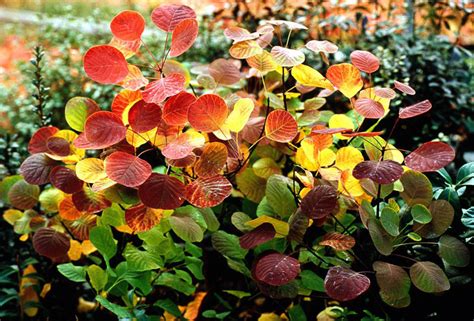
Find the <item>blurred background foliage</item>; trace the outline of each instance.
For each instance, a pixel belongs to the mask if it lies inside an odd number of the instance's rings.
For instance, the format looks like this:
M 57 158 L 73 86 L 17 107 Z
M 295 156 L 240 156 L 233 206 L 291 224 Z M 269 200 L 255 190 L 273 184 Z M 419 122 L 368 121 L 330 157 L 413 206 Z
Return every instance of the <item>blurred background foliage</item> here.
M 438 138 L 457 148 L 457 160 L 449 169 L 452 176 L 463 163 L 474 160 L 474 99 L 472 93 L 474 60 L 472 51 L 474 43 L 474 5 L 468 1 L 414 1 L 386 0 L 380 1 L 270 0 L 250 1 L 228 0 L 182 0 L 199 13 L 201 32 L 193 48 L 179 59 L 190 69 L 228 55 L 229 41 L 222 35 L 225 27 L 237 25 L 252 30 L 264 19 L 284 19 L 303 23 L 309 27 L 309 32 L 293 37 L 294 45 L 310 39 L 329 39 L 340 47 L 339 53 L 330 59 L 347 62 L 349 52 L 356 49 L 369 50 L 381 59 L 382 67 L 373 80 L 376 86 L 391 87 L 393 79 L 408 83 L 417 90 L 417 101 L 427 99 L 433 103 L 432 111 L 422 117 L 404 122 L 397 135 L 397 146 L 406 149 L 414 149 L 420 142 Z M 107 22 L 122 9 L 139 10 L 147 20 L 153 8 L 166 1 L 140 0 L 63 0 L 60 5 L 55 0 L 0 0 L 0 180 L 6 176 L 16 174 L 20 164 L 27 155 L 27 145 L 32 133 L 41 125 L 36 110 L 37 102 L 34 97 L 38 86 L 34 79 L 39 67 L 31 63 L 36 45 L 42 45 L 44 56 L 40 63 L 43 88 L 46 94 L 45 109 L 46 121 L 60 128 L 67 127 L 63 115 L 63 108 L 69 99 L 76 96 L 92 97 L 103 109 L 109 109 L 118 87 L 95 84 L 86 77 L 82 67 L 82 55 L 91 45 L 110 42 L 110 35 Z M 4 283 L 0 299 L 5 304 L 15 305 L 20 272 L 34 262 L 41 275 L 51 272 L 46 262 L 28 261 L 32 254 L 29 242 L 20 242 L 2 219 L 0 238 L 3 244 L 14 250 L 13 254 L 0 251 L 0 282 Z M 152 51 L 161 51 L 164 39 L 162 34 L 150 27 L 144 39 Z M 66 305 L 76 301 L 64 299 L 53 291 L 49 298 Z M 398 107 L 415 103 L 407 97 L 402 100 L 394 100 L 391 106 Z M 468 208 L 473 191 L 468 191 L 458 208 Z M 312 58 L 308 64 L 324 72 L 325 67 L 319 59 Z M 396 116 L 394 112 L 383 121 L 390 125 Z M 79 297 L 79 293 L 67 282 L 73 295 Z M 330 100 L 330 105 L 337 109 L 337 102 Z M 87 309 L 87 303 L 82 302 L 81 308 Z M 451 186 L 440 182 L 438 186 Z M 35 273 L 31 273 L 30 278 L 35 279 Z

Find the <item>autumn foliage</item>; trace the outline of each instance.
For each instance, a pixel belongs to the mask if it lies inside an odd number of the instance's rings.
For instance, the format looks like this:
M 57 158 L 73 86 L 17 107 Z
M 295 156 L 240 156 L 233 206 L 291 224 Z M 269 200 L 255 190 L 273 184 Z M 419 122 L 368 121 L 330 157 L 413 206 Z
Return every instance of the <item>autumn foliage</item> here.
M 399 255 L 410 256 L 410 244 L 434 239 L 439 241 L 439 254 L 449 265 L 461 267 L 467 265 L 464 245 L 454 237 L 443 235 L 453 221 L 453 209 L 447 201 L 433 199 L 432 185 L 423 173 L 437 171 L 454 160 L 454 149 L 443 142 L 425 142 L 412 152 L 392 145 L 398 123 L 429 111 L 432 105 L 427 100 L 397 109 L 389 105 L 397 95 L 417 95 L 407 83 L 395 80 L 391 88 L 372 88 L 371 76 L 380 69 L 379 59 L 369 52 L 356 50 L 342 63 L 329 65 L 330 58 L 339 48 L 327 40 L 311 40 L 302 48 L 291 47 L 291 35 L 307 30 L 305 26 L 291 21 L 269 20 L 253 31 L 231 26 L 223 32 L 232 42 L 229 52 L 232 59 L 221 58 L 194 71 L 197 77 L 191 78 L 186 66 L 176 60 L 194 44 L 199 30 L 196 15 L 191 8 L 181 5 L 162 5 L 152 12 L 151 21 L 170 38 L 162 54 L 150 52 L 141 38 L 146 27 L 144 18 L 135 11 L 123 11 L 112 20 L 110 27 L 113 37 L 110 43 L 93 46 L 84 55 L 84 70 L 93 81 L 123 87 L 110 106 L 99 106 L 89 97 L 72 98 L 65 106 L 65 118 L 71 129 L 61 129 L 51 126 L 38 129 L 29 142 L 29 155 L 7 193 L 13 208 L 4 215 L 24 239 L 31 238 L 36 251 L 59 265 L 60 272 L 74 281 L 91 283 L 102 306 L 120 316 L 131 316 L 138 310 L 130 301 L 125 307 L 113 302 L 130 288 L 137 297 L 146 297 L 153 286 L 162 286 L 203 299 L 191 281 L 191 290 L 177 288 L 178 280 L 203 279 L 199 271 L 191 270 L 187 277 L 169 272 L 175 259 L 162 249 L 172 243 L 198 244 L 209 234 L 214 249 L 228 261 L 228 267 L 253 280 L 253 288 L 274 299 L 308 296 L 312 291 L 322 291 L 330 298 L 342 302 L 356 299 L 372 288 L 379 292 L 381 300 L 393 307 L 401 308 L 409 306 L 411 284 L 423 292 L 444 292 L 451 287 L 442 268 L 428 259 L 400 259 Z M 375 270 L 375 278 L 362 271 L 357 253 L 361 251 L 359 238 L 364 233 L 372 240 L 361 250 L 374 249 L 373 255 L 365 256 L 361 266 Z M 346 113 L 334 113 L 326 102 L 329 97 L 337 97 L 348 108 Z M 310 54 L 321 58 L 327 66 L 323 73 L 304 63 Z M 390 112 L 399 114 L 398 120 L 388 130 L 380 127 L 380 121 Z M 150 58 L 148 66 L 135 65 L 130 62 L 139 51 Z M 252 90 L 244 86 L 245 77 L 259 84 Z M 119 234 L 136 241 L 118 245 Z M 126 271 L 145 284 L 121 276 Z M 97 257 L 93 265 L 82 258 Z M 322 278 L 323 288 L 313 284 Z M 225 221 L 231 228 L 219 228 Z

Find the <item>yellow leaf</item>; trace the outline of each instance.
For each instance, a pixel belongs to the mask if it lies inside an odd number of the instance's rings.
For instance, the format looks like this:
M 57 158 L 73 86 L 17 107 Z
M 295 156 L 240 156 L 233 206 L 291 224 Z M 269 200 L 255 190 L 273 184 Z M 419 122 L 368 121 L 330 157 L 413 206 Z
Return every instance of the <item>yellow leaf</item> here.
M 255 174 L 256 175 L 265 179 L 269 178 L 271 175 L 276 174 L 281 174 L 281 170 L 279 165 L 271 158 L 261 158 L 256 161 L 252 166 L 252 168 Z
M 96 158 L 87 158 L 80 161 L 76 164 L 76 174 L 78 178 L 88 183 L 94 183 L 99 181 L 107 177 L 106 172 L 105 174 L 104 164 L 103 160 Z
M 238 59 L 246 59 L 262 53 L 263 51 L 256 41 L 252 40 L 247 40 L 235 44 L 230 47 L 229 52 L 230 54 L 233 58 Z
M 157 129 L 155 128 L 151 130 L 143 133 L 138 134 L 131 130 L 127 130 L 126 135 L 126 139 L 128 143 L 136 148 L 144 144 L 149 141 L 153 141 L 154 137 L 155 139 Z
M 51 283 L 45 283 L 43 286 L 42 290 L 40 294 L 41 298 L 45 298 L 45 297 L 47 294 L 51 289 Z
M 84 240 L 81 245 L 82 253 L 87 256 L 96 251 L 98 251 L 97 250 L 90 240 Z
M 262 313 L 258 319 L 258 321 L 286 321 L 288 320 L 284 314 L 283 314 L 280 316 L 274 313 Z
M 193 321 L 197 319 L 199 315 L 199 310 L 203 300 L 207 294 L 207 292 L 197 292 L 195 295 L 194 300 L 187 304 L 186 310 L 183 316 L 185 320 L 186 319 L 190 321 Z
M 347 146 L 339 149 L 336 154 L 336 166 L 339 170 L 343 171 L 348 169 L 352 170 L 357 164 L 364 161 L 364 158 L 361 152 L 357 149 L 351 146 Z
M 20 304 L 25 314 L 29 317 L 34 317 L 38 312 L 38 308 L 34 306 L 25 307 L 29 303 L 39 303 L 39 296 L 35 290 L 35 286 L 39 283 L 38 279 L 27 276 L 36 273 L 36 270 L 33 265 L 28 265 L 23 271 L 22 277 L 20 283 L 20 288 L 19 292 Z
M 306 65 L 301 64 L 296 66 L 292 68 L 291 72 L 293 76 L 301 85 L 313 87 L 324 88 L 330 90 L 334 90 L 333 85 L 321 74 L 316 70 Z
M 378 136 L 374 137 L 367 137 L 364 142 L 364 148 L 370 160 L 379 161 L 382 155 L 381 150 L 383 146 L 387 145 L 385 151 L 383 160 L 392 160 L 400 164 L 402 164 L 404 160 L 403 154 L 394 146 L 392 144 L 386 144 L 386 141 L 382 138 Z
M 346 170 L 341 173 L 341 178 L 338 183 L 338 191 L 345 195 L 352 197 L 357 197 L 363 195 L 365 192 L 360 184 L 358 179 L 357 179 L 352 175 L 351 170 Z
M 361 77 L 360 72 L 354 65 L 347 63 L 341 63 L 329 67 L 326 74 L 327 79 L 345 96 L 348 98 L 352 98 L 354 96 L 362 89 L 363 85 L 363 81 Z
M 329 120 L 329 128 L 344 128 L 354 130 L 355 126 L 351 118 L 343 114 L 334 114 Z M 349 137 L 345 137 L 340 134 L 335 134 L 335 136 L 341 140 L 345 140 L 349 139 Z
M 316 159 L 320 166 L 324 167 L 332 165 L 336 159 L 336 155 L 331 149 L 327 148 L 322 150 L 317 153 L 317 159 Z
M 289 231 L 289 225 L 288 223 L 274 218 L 266 215 L 263 215 L 253 220 L 244 223 L 248 226 L 255 228 L 265 223 L 267 223 L 271 224 L 274 228 L 276 232 L 276 233 L 275 237 L 280 238 L 287 236 Z
M 23 212 L 20 211 L 15 209 L 8 209 L 3 213 L 3 217 L 5 221 L 7 221 L 10 225 L 14 225 L 16 221 L 22 217 L 23 216 Z
M 330 167 L 332 168 L 321 168 L 319 171 L 319 173 L 323 179 L 330 181 L 339 181 L 341 176 L 341 172 L 336 168 L 334 167 Z
M 70 152 L 71 153 L 67 156 L 63 157 L 51 155 L 49 155 L 53 157 L 52 158 L 60 160 L 66 164 L 74 164 L 76 163 L 85 156 L 85 150 L 83 149 L 77 148 L 73 143 L 73 141 L 77 138 L 77 134 L 71 130 L 60 130 L 53 135 L 54 137 L 58 137 L 63 138 L 69 142 Z
M 23 242 L 27 241 L 29 237 L 29 234 L 24 234 L 20 236 L 19 240 Z
M 58 204 L 64 199 L 65 195 L 61 190 L 54 188 L 50 188 L 41 192 L 41 193 L 39 197 L 39 201 L 42 209 L 47 213 L 54 213 L 59 211 Z
M 70 240 L 70 248 L 67 253 L 68 257 L 73 261 L 76 261 L 80 259 L 82 254 L 82 249 L 81 245 L 78 241 L 74 240 Z
M 247 59 L 247 63 L 248 63 L 250 67 L 254 68 L 260 72 L 260 73 L 265 74 L 276 69 L 278 66 L 269 52 L 265 51 L 262 52 L 262 53 L 254 56 Z
M 250 200 L 254 202 L 259 203 L 265 195 L 265 191 L 266 181 L 264 178 L 257 176 L 252 168 L 248 168 L 243 171 L 239 172 L 236 176 L 236 180 L 238 189 Z

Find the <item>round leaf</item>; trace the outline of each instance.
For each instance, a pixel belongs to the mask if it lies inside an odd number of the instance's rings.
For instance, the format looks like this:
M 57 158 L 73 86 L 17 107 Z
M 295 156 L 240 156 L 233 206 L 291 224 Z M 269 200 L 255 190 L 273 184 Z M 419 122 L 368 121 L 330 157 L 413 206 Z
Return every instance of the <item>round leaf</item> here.
M 324 286 L 327 294 L 332 298 L 339 301 L 348 301 L 356 298 L 366 291 L 367 291 L 370 286 L 370 279 L 364 275 L 347 268 L 339 266 L 336 266 L 329 269 L 324 281 Z
M 383 161 L 365 161 L 357 165 L 354 169 L 352 174 L 355 178 L 360 179 L 367 178 L 379 184 L 389 184 L 394 182 L 400 178 L 403 173 L 403 169 L 401 165 L 393 161 L 389 160 Z
M 403 119 L 415 117 L 428 111 L 432 108 L 432 104 L 429 100 L 425 100 L 423 101 L 415 104 L 404 108 L 401 108 L 399 112 L 399 118 Z
M 278 46 L 274 46 L 271 51 L 271 54 L 275 62 L 279 65 L 283 67 L 293 67 L 302 64 L 305 60 L 305 56 L 303 52 L 299 50 L 291 49 Z
M 279 286 L 287 284 L 296 278 L 300 272 L 300 264 L 298 260 L 286 255 L 278 253 L 271 253 L 259 258 L 255 266 L 254 276 L 258 281 L 275 286 Z
M 62 257 L 66 255 L 70 247 L 70 239 L 63 233 L 59 232 L 52 228 L 41 228 L 36 231 L 33 237 L 33 246 L 36 252 L 41 255 L 52 259 Z
M 99 46 L 95 46 L 89 49 L 84 56 L 84 69 L 87 75 L 93 80 L 102 84 L 116 84 L 125 78 L 128 73 L 128 64 L 123 54 L 117 49 L 108 45 L 101 45 Z
M 301 209 L 303 213 L 307 216 L 312 219 L 322 219 L 326 217 L 332 213 L 335 209 L 337 205 L 337 192 L 335 188 L 329 185 L 318 185 L 311 190 L 303 199 L 301 203 Z
M 151 208 L 168 209 L 174 209 L 179 207 L 184 201 L 184 184 L 176 178 L 168 175 L 154 173 L 138 188 L 138 194 L 143 204 Z
M 418 262 L 414 264 L 410 267 L 410 276 L 413 283 L 418 289 L 424 292 L 430 293 L 434 293 L 441 292 L 449 290 L 450 286 L 449 281 L 442 269 L 437 265 L 432 262 L 425 261 L 423 262 Z
M 454 237 L 446 235 L 440 237 L 438 244 L 439 244 L 439 256 L 447 263 L 452 266 L 457 267 L 465 267 L 469 265 L 470 261 L 470 251 L 463 242 Z
M 166 124 L 173 126 L 183 126 L 187 123 L 188 119 L 188 112 L 190 105 L 196 101 L 195 96 L 189 93 L 183 91 L 174 96 L 170 97 L 166 102 L 163 108 L 162 113 L 162 117 Z
M 169 4 L 171 5 L 162 5 L 154 9 L 151 15 L 152 20 L 155 25 L 162 30 L 168 32 L 172 32 L 180 22 L 186 19 L 195 19 L 196 17 L 194 10 L 187 6 L 183 5 Z
M 223 99 L 217 95 L 213 94 L 205 94 L 200 97 L 189 107 L 188 114 L 188 120 L 194 129 L 205 132 L 211 132 L 219 130 L 226 120 L 228 113 L 227 105 Z
M 43 153 L 42 153 L 32 155 L 27 158 L 23 162 L 20 167 L 20 172 L 26 182 L 36 185 L 40 185 L 45 184 L 49 182 L 49 178 L 51 171 L 58 163 Z
M 414 225 L 413 229 L 419 234 L 423 237 L 428 238 L 434 238 L 438 237 L 444 233 L 448 229 L 452 222 L 454 217 L 454 210 L 450 203 L 444 200 L 437 200 L 432 202 L 429 206 L 429 210 L 432 216 L 432 220 L 427 224 L 423 225 L 418 223 Z
M 149 230 L 159 223 L 161 219 L 162 215 L 162 211 L 155 209 L 149 208 L 142 204 L 138 205 L 130 208 L 125 211 L 125 219 L 128 226 L 135 232 L 143 232 Z
M 38 202 L 39 198 L 40 190 L 39 186 L 29 184 L 23 180 L 19 180 L 11 186 L 8 192 L 8 199 L 12 206 L 16 208 L 25 210 L 33 208 Z
M 417 204 L 421 204 L 427 206 L 430 204 L 433 196 L 432 191 L 432 187 L 431 183 L 427 177 L 424 174 L 409 170 L 404 172 L 400 179 L 403 186 L 403 192 L 399 193 L 404 200 L 409 206 L 413 206 Z
M 274 141 L 285 143 L 292 141 L 298 132 L 298 127 L 297 123 L 293 117 L 289 112 L 282 110 L 273 110 L 268 116 L 265 125 L 265 133 L 267 138 Z
M 329 81 L 342 93 L 348 98 L 351 98 L 357 94 L 363 86 L 363 81 L 359 71 L 356 67 L 351 64 L 345 63 L 330 66 L 327 71 L 326 76 Z
M 325 234 L 323 238 L 319 243 L 320 245 L 329 246 L 336 250 L 341 251 L 345 251 L 351 249 L 356 243 L 355 239 L 352 236 L 343 234 L 336 232 L 331 232 L 326 234 Z
M 221 172 L 225 165 L 226 164 L 228 155 L 227 148 L 224 144 L 217 142 L 213 142 L 205 145 L 199 159 L 195 164 L 194 168 L 196 173 L 200 177 L 209 177 L 217 175 Z
M 89 98 L 83 97 L 73 97 L 66 103 L 65 110 L 65 117 L 68 124 L 74 130 L 82 132 L 84 129 L 84 125 L 87 118 L 92 114 L 101 110 L 95 101 Z
M 237 83 L 241 77 L 239 69 L 233 61 L 220 58 L 220 59 L 215 60 L 210 64 L 208 69 L 210 74 L 218 84 L 225 85 L 231 85 Z
M 112 180 L 122 185 L 129 187 L 135 187 L 144 183 L 152 173 L 151 165 L 147 162 L 133 155 L 120 151 L 116 151 L 108 156 L 105 160 L 105 170 L 108 177 Z
M 158 126 L 161 121 L 161 114 L 162 114 L 160 106 L 152 103 L 147 103 L 143 100 L 140 100 L 133 105 L 129 111 L 128 117 L 130 125 L 135 132 L 141 133 L 149 131 Z
M 185 77 L 179 73 L 172 73 L 163 78 L 159 79 L 152 82 L 147 85 L 142 93 L 143 99 L 148 103 L 152 103 L 159 104 L 169 97 L 176 95 L 184 89 L 185 81 Z
M 275 237 L 275 230 L 272 224 L 268 223 L 263 223 L 265 224 L 260 225 L 256 228 L 242 236 L 239 239 L 240 246 L 245 249 L 251 249 L 272 239 Z
M 392 264 L 380 261 L 373 262 L 373 267 L 376 273 L 376 279 L 380 289 L 380 294 L 385 303 L 386 303 L 393 307 L 400 308 L 408 306 L 410 302 L 409 290 L 412 284 L 408 275 L 402 267 Z
M 424 205 L 420 204 L 415 204 L 411 209 L 411 214 L 414 220 L 415 221 L 422 224 L 426 224 L 430 222 L 431 222 L 432 218 L 431 214 L 428 208 Z
M 89 116 L 86 121 L 84 128 L 85 129 L 84 133 L 87 140 L 88 141 L 93 144 L 96 149 L 102 149 L 113 145 L 119 142 L 125 138 L 127 130 L 118 116 L 111 112 L 105 111 L 99 111 Z
M 355 101 L 354 106 L 355 110 L 361 115 L 366 118 L 371 119 L 378 119 L 384 116 L 385 112 L 384 108 L 381 103 L 369 98 L 360 98 Z
M 224 201 L 231 193 L 232 189 L 232 185 L 225 177 L 221 176 L 212 176 L 214 177 L 199 178 L 190 184 L 185 187 L 185 197 L 188 202 L 195 206 L 202 208 L 212 207 L 216 206 Z
M 354 65 L 360 70 L 369 74 L 374 72 L 378 70 L 380 65 L 380 61 L 379 60 L 376 56 L 371 53 L 367 51 L 356 50 L 351 53 L 350 56 L 352 64 Z
M 127 10 L 121 12 L 112 19 L 110 26 L 113 35 L 118 38 L 122 40 L 129 41 L 133 41 L 141 38 L 141 36 L 145 28 L 145 20 L 141 14 L 135 11 Z
M 405 164 L 410 168 L 417 171 L 424 172 L 429 172 L 436 171 L 444 167 L 454 160 L 455 152 L 453 148 L 446 144 L 441 142 L 429 142 L 423 144 L 411 153 L 405 158 Z
M 180 22 L 173 31 L 171 45 L 169 53 L 169 57 L 176 57 L 182 54 L 188 50 L 192 46 L 196 39 L 199 31 L 197 19 L 187 19 Z
M 60 166 L 56 166 L 51 172 L 50 176 L 50 180 L 52 185 L 65 193 L 70 194 L 80 191 L 82 189 L 84 182 L 77 177 L 74 171 L 66 167 Z

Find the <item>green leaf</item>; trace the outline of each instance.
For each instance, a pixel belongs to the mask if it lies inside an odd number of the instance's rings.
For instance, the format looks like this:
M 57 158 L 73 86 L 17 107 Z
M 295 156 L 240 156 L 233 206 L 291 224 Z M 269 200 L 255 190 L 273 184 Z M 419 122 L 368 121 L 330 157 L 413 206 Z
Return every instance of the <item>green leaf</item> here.
M 101 225 L 108 225 L 116 227 L 121 226 L 126 224 L 125 219 L 125 214 L 124 210 L 122 210 L 118 204 L 113 203 L 111 207 L 104 209 L 100 217 L 100 221 Z
M 233 290 L 223 290 L 223 292 L 230 294 L 240 299 L 245 298 L 243 297 L 248 297 L 252 294 L 251 293 L 243 291 Z
M 424 292 L 431 293 L 441 292 L 449 290 L 450 286 L 448 279 L 442 269 L 437 265 L 432 262 L 426 261 L 421 262 L 414 263 L 410 268 L 410 276 L 413 283 L 418 289 Z
M 414 224 L 413 229 L 420 235 L 425 238 L 435 238 L 441 236 L 448 229 L 452 222 L 454 217 L 454 210 L 450 203 L 444 200 L 436 200 L 431 203 L 429 207 L 432 216 L 432 220 L 427 224 L 423 225 L 419 223 Z
M 105 298 L 99 295 L 96 296 L 96 301 L 100 303 L 102 306 L 110 311 L 120 318 L 130 318 L 132 317 L 130 312 L 124 307 L 116 304 L 109 301 Z
M 90 282 L 93 288 L 98 292 L 105 288 L 106 283 L 107 285 L 108 278 L 108 274 L 101 268 L 97 265 L 91 265 L 87 267 L 87 273 L 89 277 Z
M 162 309 L 166 311 L 176 317 L 180 317 L 182 315 L 181 312 L 178 307 L 172 300 L 168 299 L 160 299 L 162 300 L 157 300 L 154 304 L 154 306 L 160 307 Z
M 296 210 L 296 206 L 295 202 L 294 197 L 290 189 L 292 186 L 292 181 L 286 177 L 279 175 L 272 175 L 267 182 L 265 194 L 268 202 L 275 212 L 282 217 L 289 217 Z M 271 215 L 271 213 L 265 213 L 263 214 Z
M 213 247 L 220 253 L 225 256 L 229 258 L 238 259 L 244 259 L 248 251 L 240 247 L 239 239 L 237 236 L 227 233 L 223 231 L 218 231 L 213 233 L 211 238 Z
M 308 289 L 311 290 L 321 292 L 325 292 L 324 284 L 324 280 L 318 275 L 310 270 L 303 270 L 300 274 L 301 281 L 303 286 Z
M 251 273 L 250 271 L 245 264 L 244 260 L 238 259 L 226 258 L 228 264 L 230 268 L 248 277 L 251 277 Z
M 383 227 L 387 232 L 389 234 L 392 236 L 398 236 L 400 232 L 399 231 L 400 218 L 397 212 L 391 208 L 389 207 L 385 207 L 381 212 L 380 221 Z
M 426 224 L 430 222 L 431 222 L 432 218 L 431 213 L 428 208 L 424 205 L 420 204 L 415 204 L 411 209 L 411 214 L 414 220 L 415 221 L 422 224 Z
M 61 264 L 57 266 L 58 271 L 64 276 L 70 280 L 74 282 L 85 282 L 86 280 L 86 271 L 85 267 L 81 266 L 76 266 L 71 263 L 64 263 L 66 264 Z
M 381 223 L 375 218 L 368 219 L 368 227 L 369 233 L 374 244 L 374 245 L 379 252 L 384 255 L 390 255 L 393 250 L 393 242 L 394 238 L 386 232 Z
M 419 172 L 409 170 L 404 172 L 400 180 L 403 185 L 404 190 L 400 194 L 401 196 L 409 206 L 413 206 L 417 204 L 421 204 L 427 206 L 431 203 L 432 197 L 432 187 L 431 183 L 427 177 L 423 174 Z
M 470 208 L 461 210 L 463 211 L 463 213 L 461 219 L 462 222 L 464 226 L 468 227 L 466 228 L 474 229 L 474 207 L 470 207 Z
M 11 187 L 17 182 L 23 179 L 24 178 L 20 175 L 12 175 L 14 176 L 10 176 L 3 178 L 3 179 L 0 183 L 0 201 L 4 204 L 9 204 L 8 195 L 8 193 Z
M 359 208 L 359 213 L 361 220 L 364 225 L 364 226 L 368 227 L 368 220 L 370 219 L 374 219 L 376 216 L 373 207 L 370 202 L 366 200 L 362 200 L 362 202 Z
M 263 197 L 260 203 L 258 204 L 256 213 L 257 217 L 259 217 L 263 215 L 265 215 L 277 217 L 279 216 L 278 212 L 274 210 L 267 198 L 268 197 Z
M 195 292 L 195 287 L 191 284 L 189 284 L 182 280 L 181 278 L 174 274 L 168 272 L 164 272 L 166 273 L 161 274 L 154 284 L 159 285 L 160 285 L 168 287 L 173 289 L 186 295 L 191 295 Z
M 82 132 L 84 129 L 84 124 L 88 116 L 95 111 L 101 110 L 96 103 L 96 102 L 89 98 L 83 97 L 74 97 L 66 103 L 65 110 L 65 115 L 66 121 L 71 128 L 77 131 Z
M 231 217 L 231 221 L 234 226 L 240 231 L 244 233 L 248 232 L 252 230 L 252 228 L 246 225 L 247 222 L 252 220 L 253 219 L 246 214 L 242 212 L 234 212 Z
M 474 162 L 469 162 L 471 163 L 464 164 L 458 171 L 456 179 L 456 184 L 459 185 L 465 185 L 474 186 Z
M 295 305 L 288 309 L 288 312 L 290 320 L 291 321 L 307 321 L 307 318 L 303 309 L 301 306 L 302 305 Z
M 465 267 L 469 265 L 470 261 L 470 252 L 466 245 L 462 242 L 456 238 L 446 235 L 442 235 L 438 241 L 439 247 L 439 256 L 447 263 L 452 266 L 457 267 Z
M 171 227 L 174 233 L 184 241 L 193 242 L 200 242 L 203 240 L 204 234 L 201 228 L 191 217 L 185 216 L 172 216 L 169 220 Z
M 459 195 L 455 189 L 451 187 L 446 187 L 439 196 L 438 199 L 441 200 L 445 200 L 449 202 L 456 210 L 456 211 L 460 210 L 461 206 Z
M 407 237 L 414 241 L 418 242 L 422 240 L 422 237 L 418 234 L 414 232 L 411 232 L 407 234 Z
M 158 255 L 154 253 L 146 251 L 142 251 L 138 249 L 130 243 L 126 245 L 123 255 L 126 260 L 128 265 L 128 269 L 131 271 L 138 271 L 138 272 L 158 269 L 163 267 L 164 265 L 162 258 Z
M 410 303 L 409 291 L 411 286 L 411 282 L 409 276 L 402 267 L 381 261 L 377 261 L 373 263 L 373 267 L 376 273 L 376 279 L 380 289 L 380 295 L 384 302 L 393 307 L 400 308 L 407 307 Z
M 218 230 L 220 226 L 220 223 L 215 214 L 211 208 L 199 208 L 198 210 L 201 214 L 204 219 L 207 226 L 207 228 L 210 232 L 214 232 Z
M 106 226 L 97 226 L 92 228 L 90 232 L 90 240 L 100 253 L 109 261 L 115 255 L 117 251 L 117 247 L 116 242 L 113 237 L 112 231 L 111 231 L 110 227 Z

